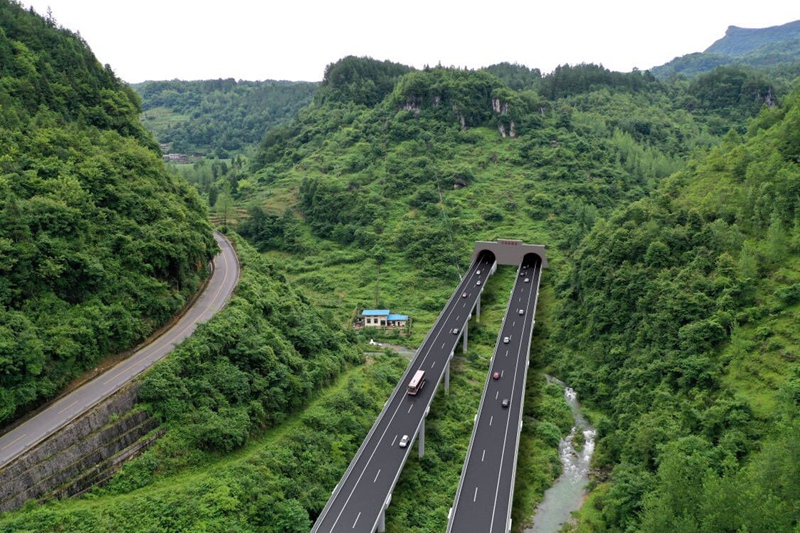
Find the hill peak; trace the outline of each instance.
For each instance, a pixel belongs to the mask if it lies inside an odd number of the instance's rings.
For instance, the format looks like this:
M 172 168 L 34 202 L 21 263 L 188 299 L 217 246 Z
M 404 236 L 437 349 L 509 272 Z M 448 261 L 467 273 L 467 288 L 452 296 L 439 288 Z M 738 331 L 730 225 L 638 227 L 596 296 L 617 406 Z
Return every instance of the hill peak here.
M 724 37 L 718 40 L 705 50 L 705 53 L 713 53 L 732 56 L 741 56 L 751 52 L 771 43 L 789 39 L 800 38 L 800 19 L 783 25 L 761 28 L 744 28 L 733 25 L 729 26 Z

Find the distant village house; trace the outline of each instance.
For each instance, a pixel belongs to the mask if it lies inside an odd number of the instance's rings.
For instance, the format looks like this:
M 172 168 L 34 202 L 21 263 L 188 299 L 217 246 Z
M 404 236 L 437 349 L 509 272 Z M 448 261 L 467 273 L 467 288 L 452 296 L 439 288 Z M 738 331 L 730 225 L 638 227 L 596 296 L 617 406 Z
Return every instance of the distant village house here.
M 187 163 L 189 162 L 189 158 L 186 154 L 174 153 L 170 153 L 168 154 L 164 154 L 162 157 L 165 162 L 172 162 Z

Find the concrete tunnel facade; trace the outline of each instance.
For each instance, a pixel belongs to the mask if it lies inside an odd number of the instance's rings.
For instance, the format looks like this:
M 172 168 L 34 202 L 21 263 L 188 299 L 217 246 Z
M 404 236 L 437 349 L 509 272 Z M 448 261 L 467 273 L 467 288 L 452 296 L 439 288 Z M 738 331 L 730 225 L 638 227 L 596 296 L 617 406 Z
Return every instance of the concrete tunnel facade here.
M 496 241 L 476 241 L 471 260 L 474 262 L 478 255 L 483 251 L 488 251 L 494 254 L 497 265 L 511 265 L 516 266 L 521 264 L 525 256 L 529 254 L 536 254 L 541 260 L 542 268 L 548 268 L 548 263 L 546 258 L 544 245 L 534 245 L 524 244 L 521 240 L 499 239 Z

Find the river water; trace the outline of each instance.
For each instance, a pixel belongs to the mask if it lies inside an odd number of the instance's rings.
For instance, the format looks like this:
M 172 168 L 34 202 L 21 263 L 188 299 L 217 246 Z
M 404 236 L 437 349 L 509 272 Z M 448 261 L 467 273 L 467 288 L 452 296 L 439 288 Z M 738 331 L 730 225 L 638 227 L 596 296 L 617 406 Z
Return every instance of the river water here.
M 552 487 L 546 491 L 534 517 L 532 528 L 526 529 L 524 533 L 557 533 L 575 510 L 579 509 L 585 497 L 585 489 L 588 483 L 589 465 L 594 448 L 595 430 L 580 412 L 580 405 L 577 399 L 577 393 L 569 387 L 564 387 L 565 398 L 572 410 L 576 422 L 569 435 L 560 441 L 559 448 L 563 471 Z M 579 431 L 583 434 L 584 444 L 580 451 L 576 451 L 574 440 Z M 560 381 L 547 377 L 551 380 L 563 386 Z

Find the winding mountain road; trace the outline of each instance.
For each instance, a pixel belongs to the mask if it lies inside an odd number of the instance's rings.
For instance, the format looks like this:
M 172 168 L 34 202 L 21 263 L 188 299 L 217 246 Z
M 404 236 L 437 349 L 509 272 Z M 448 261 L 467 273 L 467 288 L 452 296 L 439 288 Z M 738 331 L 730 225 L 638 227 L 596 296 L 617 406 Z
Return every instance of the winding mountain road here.
M 89 409 L 118 390 L 157 361 L 166 356 L 173 348 L 191 335 L 199 324 L 208 320 L 225 306 L 238 282 L 240 271 L 238 260 L 232 245 L 222 234 L 215 232 L 214 236 L 222 251 L 212 260 L 213 272 L 206 287 L 201 294 L 171 328 L 130 356 L 77 389 L 59 399 L 36 415 L 0 437 L 0 469 Z

